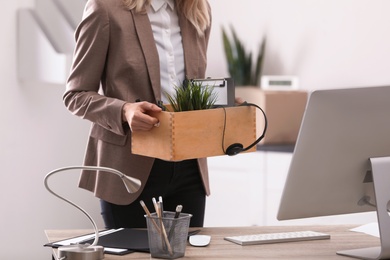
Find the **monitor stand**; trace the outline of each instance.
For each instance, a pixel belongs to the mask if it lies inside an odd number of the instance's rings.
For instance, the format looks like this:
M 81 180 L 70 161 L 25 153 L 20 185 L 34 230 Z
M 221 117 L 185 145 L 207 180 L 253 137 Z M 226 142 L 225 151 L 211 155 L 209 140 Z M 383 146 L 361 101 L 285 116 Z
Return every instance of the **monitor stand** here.
M 390 259 L 390 216 L 388 212 L 388 206 L 390 199 L 390 190 L 389 186 L 390 182 L 390 157 L 382 157 L 378 158 L 370 158 L 371 163 L 374 187 L 374 191 L 376 200 L 377 215 L 381 246 L 377 247 L 366 248 L 350 250 L 338 251 L 337 254 L 352 257 L 363 259 Z

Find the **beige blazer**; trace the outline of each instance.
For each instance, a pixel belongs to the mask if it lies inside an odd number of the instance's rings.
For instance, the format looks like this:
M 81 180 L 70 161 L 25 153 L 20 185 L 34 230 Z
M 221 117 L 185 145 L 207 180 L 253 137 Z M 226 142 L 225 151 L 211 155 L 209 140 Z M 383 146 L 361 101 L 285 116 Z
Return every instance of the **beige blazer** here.
M 79 186 L 92 192 L 98 197 L 115 204 L 126 205 L 132 203 L 139 195 L 144 187 L 154 162 L 153 158 L 135 155 L 131 153 L 131 134 L 127 124 L 122 123 L 122 108 L 125 102 L 133 102 L 138 99 L 155 103 L 161 99 L 160 72 L 158 54 L 150 24 L 147 14 L 137 14 L 125 8 L 120 0 L 89 0 L 84 11 L 83 19 L 75 33 L 76 45 L 72 67 L 63 98 L 67 109 L 75 115 L 93 122 L 86 150 L 84 164 L 90 166 L 102 166 L 114 168 L 130 176 L 140 179 L 142 183 L 141 190 L 134 194 L 128 194 L 120 179 L 115 175 L 90 171 L 84 171 L 81 176 Z M 204 78 L 206 67 L 206 54 L 209 36 L 210 28 L 205 32 L 205 37 L 199 37 L 195 29 L 184 16 L 179 15 L 179 20 L 182 36 L 186 72 L 187 78 Z M 206 194 L 210 195 L 208 174 L 206 158 L 198 159 L 201 174 Z

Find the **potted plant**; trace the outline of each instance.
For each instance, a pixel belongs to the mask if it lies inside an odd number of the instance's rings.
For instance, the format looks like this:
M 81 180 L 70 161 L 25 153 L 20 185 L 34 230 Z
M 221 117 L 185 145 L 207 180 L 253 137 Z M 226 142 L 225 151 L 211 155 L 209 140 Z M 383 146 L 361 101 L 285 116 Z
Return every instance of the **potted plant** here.
M 260 45 L 257 56 L 254 63 L 252 52 L 246 50 L 244 45 L 238 37 L 233 27 L 231 27 L 231 32 L 232 36 L 229 38 L 224 28 L 222 28 L 222 33 L 224 49 L 226 58 L 228 65 L 228 70 L 230 75 L 234 80 L 236 86 L 259 86 L 259 82 L 262 74 L 262 70 L 265 52 L 266 42 L 265 37 Z
M 204 85 L 200 82 L 189 80 L 185 80 L 182 86 L 175 86 L 175 91 L 174 95 L 170 95 L 169 93 L 165 93 L 167 97 L 171 107 L 174 112 L 188 111 L 195 110 L 200 110 L 213 108 L 215 103 L 217 99 L 217 95 L 214 91 L 213 86 Z
M 269 123 L 266 137 L 262 141 L 263 144 L 286 144 L 295 143 L 297 137 L 307 100 L 307 92 L 303 91 L 273 91 L 261 89 L 260 82 L 264 60 L 266 43 L 265 37 L 261 42 L 257 56 L 253 61 L 253 53 L 246 50 L 244 45 L 237 35 L 232 26 L 230 39 L 225 31 L 222 27 L 222 33 L 224 49 L 230 76 L 234 79 L 235 85 L 235 96 L 252 103 L 258 104 L 266 112 Z M 264 123 L 260 116 L 256 115 L 257 129 L 257 135 L 259 136 Z
M 261 79 L 265 54 L 266 42 L 264 37 L 258 49 L 257 55 L 254 59 L 253 53 L 245 48 L 244 44 L 238 37 L 236 32 L 232 26 L 230 26 L 231 38 L 222 26 L 222 34 L 224 51 L 230 77 L 233 78 L 235 87 L 235 94 L 236 98 L 240 98 L 245 101 L 257 104 L 263 107 L 262 94 L 260 83 L 260 77 Z M 258 114 L 256 117 L 257 127 L 257 135 L 261 135 L 261 130 L 264 125 L 263 121 Z

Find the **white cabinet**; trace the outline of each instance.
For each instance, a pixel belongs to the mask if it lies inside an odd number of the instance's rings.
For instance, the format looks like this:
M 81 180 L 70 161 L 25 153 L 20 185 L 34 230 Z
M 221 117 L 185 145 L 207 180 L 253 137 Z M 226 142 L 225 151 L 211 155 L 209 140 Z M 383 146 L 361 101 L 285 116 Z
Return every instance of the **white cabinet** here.
M 276 217 L 279 205 L 279 201 L 283 190 L 290 162 L 292 157 L 292 153 L 282 152 L 256 151 L 252 153 L 240 154 L 236 156 L 226 156 L 212 157 L 208 159 L 210 175 L 211 195 L 207 199 L 205 221 L 205 226 L 240 226 L 263 225 L 338 224 L 362 224 L 377 221 L 375 212 L 343 215 L 302 219 L 298 220 L 278 221 Z

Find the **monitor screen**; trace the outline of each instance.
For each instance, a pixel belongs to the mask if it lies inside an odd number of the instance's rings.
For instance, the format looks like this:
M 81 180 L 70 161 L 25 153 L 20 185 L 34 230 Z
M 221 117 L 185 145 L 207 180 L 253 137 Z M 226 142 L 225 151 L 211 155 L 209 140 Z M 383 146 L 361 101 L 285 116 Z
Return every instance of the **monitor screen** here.
M 370 158 L 390 156 L 390 87 L 369 87 L 327 90 L 318 90 L 311 93 L 304 115 L 291 162 L 279 207 L 277 218 L 282 220 L 363 212 L 376 210 Z M 364 203 L 366 199 L 370 203 Z

